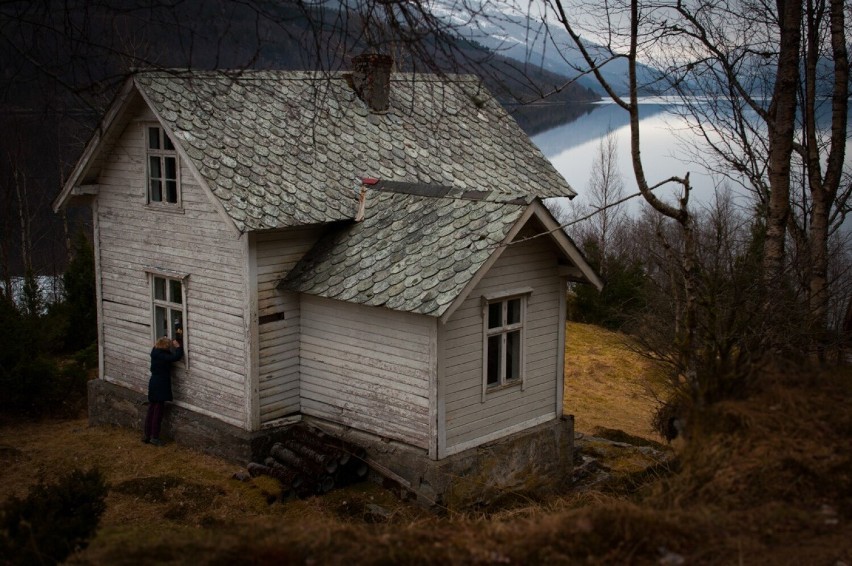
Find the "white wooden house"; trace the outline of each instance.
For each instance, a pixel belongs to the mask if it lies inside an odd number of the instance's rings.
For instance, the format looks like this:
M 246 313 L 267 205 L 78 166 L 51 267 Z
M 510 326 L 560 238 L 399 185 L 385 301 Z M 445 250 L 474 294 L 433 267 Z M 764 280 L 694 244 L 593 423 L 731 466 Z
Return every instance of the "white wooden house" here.
M 150 349 L 155 337 L 184 331 L 186 355 L 174 371 L 175 404 L 182 412 L 241 434 L 262 432 L 303 417 L 340 425 L 408 446 L 434 461 L 558 418 L 562 413 L 566 279 L 602 284 L 541 202 L 543 197 L 574 196 L 569 186 L 475 77 L 391 74 L 386 60 L 365 56 L 354 73 L 162 71 L 139 72 L 127 80 L 54 204 L 55 210 L 74 202 L 89 202 L 93 211 L 98 295 L 100 378 L 96 383 L 141 399 L 147 387 Z

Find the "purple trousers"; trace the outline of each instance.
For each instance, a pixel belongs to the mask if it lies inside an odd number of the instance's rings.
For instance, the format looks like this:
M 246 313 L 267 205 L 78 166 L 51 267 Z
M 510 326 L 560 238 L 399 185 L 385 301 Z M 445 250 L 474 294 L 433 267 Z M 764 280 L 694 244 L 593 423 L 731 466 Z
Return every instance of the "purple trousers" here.
M 158 439 L 160 434 L 161 424 L 163 417 L 165 402 L 150 402 L 149 404 L 144 427 L 144 438 L 149 439 L 153 438 Z

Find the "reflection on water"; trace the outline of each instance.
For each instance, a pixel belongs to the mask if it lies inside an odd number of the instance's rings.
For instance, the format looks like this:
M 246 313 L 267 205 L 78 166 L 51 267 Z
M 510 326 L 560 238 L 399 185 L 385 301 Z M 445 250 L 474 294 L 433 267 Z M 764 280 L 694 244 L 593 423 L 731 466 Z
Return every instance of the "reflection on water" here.
M 618 155 L 618 165 L 626 195 L 639 191 L 634 179 L 630 153 L 629 115 L 614 103 L 600 103 L 583 107 L 589 111 L 578 114 L 571 122 L 551 122 L 552 127 L 532 136 L 532 140 L 541 150 L 579 195 L 575 200 L 578 204 L 584 202 L 594 160 L 598 157 L 600 140 L 610 131 L 615 133 Z M 688 171 L 693 188 L 692 203 L 698 205 L 711 201 L 717 184 L 703 165 L 695 161 L 694 152 L 700 153 L 703 146 L 702 140 L 687 128 L 686 119 L 676 112 L 677 98 L 647 98 L 640 100 L 641 153 L 647 181 L 652 185 L 673 176 L 683 177 Z M 846 161 L 852 164 L 852 144 L 847 136 Z M 826 126 L 831 114 L 826 111 L 819 117 L 821 126 Z M 675 186 L 659 190 L 657 194 L 672 196 Z M 634 211 L 643 202 L 637 197 L 627 209 Z M 735 193 L 744 194 L 742 187 L 730 186 Z M 846 224 L 852 225 L 852 218 Z
M 549 157 L 591 141 L 597 142 L 610 130 L 616 131 L 621 128 L 627 128 L 629 124 L 629 117 L 627 113 L 615 104 L 594 104 L 585 106 L 590 110 L 584 114 L 569 122 L 561 122 L 551 121 L 551 127 L 534 136 L 533 140 L 546 156 Z M 666 106 L 659 104 L 642 106 L 640 115 L 645 119 L 665 111 Z
M 638 191 L 633 175 L 630 153 L 629 115 L 614 103 L 595 104 L 591 111 L 570 122 L 559 125 L 534 136 L 533 141 L 579 194 L 577 203 L 583 202 L 591 174 L 593 161 L 598 157 L 600 141 L 610 130 L 615 134 L 618 156 L 617 164 L 624 184 L 625 195 Z M 654 99 L 640 105 L 641 148 L 644 168 L 649 183 L 653 184 L 673 176 L 682 176 L 689 172 L 696 199 L 705 201 L 712 196 L 713 182 L 704 167 L 691 161 L 688 155 L 689 145 L 695 146 L 699 141 L 686 129 L 685 119 L 672 112 L 672 104 L 666 100 Z M 672 194 L 673 187 L 659 190 L 660 195 Z M 636 199 L 631 209 L 638 205 L 640 199 Z
M 509 112 L 527 134 L 531 136 L 550 130 L 557 126 L 573 122 L 595 110 L 599 105 L 591 103 L 580 103 L 574 104 L 540 102 L 532 104 L 521 104 L 508 108 Z

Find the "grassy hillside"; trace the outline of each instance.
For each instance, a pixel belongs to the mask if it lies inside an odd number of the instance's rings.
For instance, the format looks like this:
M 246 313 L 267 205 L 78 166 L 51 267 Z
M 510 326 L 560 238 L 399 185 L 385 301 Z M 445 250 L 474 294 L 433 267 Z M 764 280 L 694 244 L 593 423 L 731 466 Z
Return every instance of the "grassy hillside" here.
M 681 446 L 678 461 L 632 481 L 629 489 L 586 490 L 504 509 L 434 515 L 402 502 L 378 486 L 362 484 L 312 499 L 279 501 L 277 483 L 263 477 L 244 483 L 230 478 L 239 467 L 176 445 L 159 448 L 141 444 L 137 431 L 88 427 L 85 420 L 0 425 L 0 502 L 12 495 L 22 496 L 39 480 L 51 482 L 72 468 L 100 468 L 111 485 L 100 529 L 88 549 L 72 557 L 71 564 L 285 564 L 405 564 L 409 563 L 502 564 L 558 563 L 610 564 L 852 564 L 852 414 L 849 410 L 852 371 L 782 373 L 767 370 L 764 388 L 747 400 L 722 403 L 706 415 L 689 443 Z M 648 435 L 644 418 L 654 403 L 646 397 L 643 362 L 618 346 L 620 337 L 592 327 L 571 324 L 566 405 L 582 431 L 602 426 Z
M 650 427 L 651 416 L 656 406 L 653 390 L 655 368 L 651 362 L 633 350 L 629 338 L 625 335 L 588 324 L 568 323 L 566 330 L 564 412 L 575 415 L 575 428 L 578 432 L 591 433 L 598 427 L 619 429 L 629 434 L 657 441 L 662 440 Z

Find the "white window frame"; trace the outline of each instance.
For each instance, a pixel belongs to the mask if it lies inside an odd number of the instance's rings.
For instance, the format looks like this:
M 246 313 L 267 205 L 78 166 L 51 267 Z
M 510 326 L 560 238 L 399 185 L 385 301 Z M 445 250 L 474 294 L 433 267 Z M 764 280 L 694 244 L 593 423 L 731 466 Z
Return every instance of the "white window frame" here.
M 143 123 L 143 140 L 146 151 L 145 162 L 145 187 L 146 202 L 149 206 L 173 211 L 182 209 L 182 195 L 180 177 L 180 159 L 175 144 L 159 123 Z M 166 191 L 166 183 L 172 179 L 175 183 L 175 202 L 170 202 L 164 199 Z M 161 200 L 154 200 L 152 192 L 152 179 L 160 180 Z M 174 159 L 174 179 L 166 178 L 166 161 L 170 158 Z M 159 161 L 160 177 L 152 178 L 152 172 L 151 161 L 153 157 Z M 151 131 L 156 129 L 158 138 L 157 142 L 159 148 L 150 148 Z M 166 140 L 174 149 L 166 149 Z
M 175 338 L 172 326 L 172 311 L 180 311 L 183 335 L 182 339 L 184 351 L 184 363 L 188 369 L 188 327 L 187 308 L 187 289 L 188 275 L 174 273 L 161 270 L 148 270 L 151 307 L 151 338 L 153 343 L 160 338 L 157 327 L 157 308 L 166 308 L 167 335 L 171 340 Z M 174 302 L 173 288 L 170 282 L 176 282 L 180 284 L 180 303 Z M 165 299 L 157 297 L 156 288 L 158 279 L 164 281 Z
M 485 402 L 487 394 L 507 388 L 519 386 L 523 391 L 525 384 L 526 332 L 527 323 L 526 318 L 529 298 L 532 293 L 532 289 L 521 289 L 482 297 L 482 333 L 483 337 L 482 364 L 482 402 Z M 508 334 L 519 332 L 519 356 L 518 367 L 519 375 L 511 379 L 506 378 L 508 351 L 507 344 Z M 498 373 L 498 379 L 496 383 L 489 383 L 489 338 L 500 336 L 500 354 Z M 489 329 L 489 313 L 491 305 L 501 304 L 500 325 Z M 508 309 L 509 301 L 518 300 L 520 306 L 519 321 L 508 323 Z

